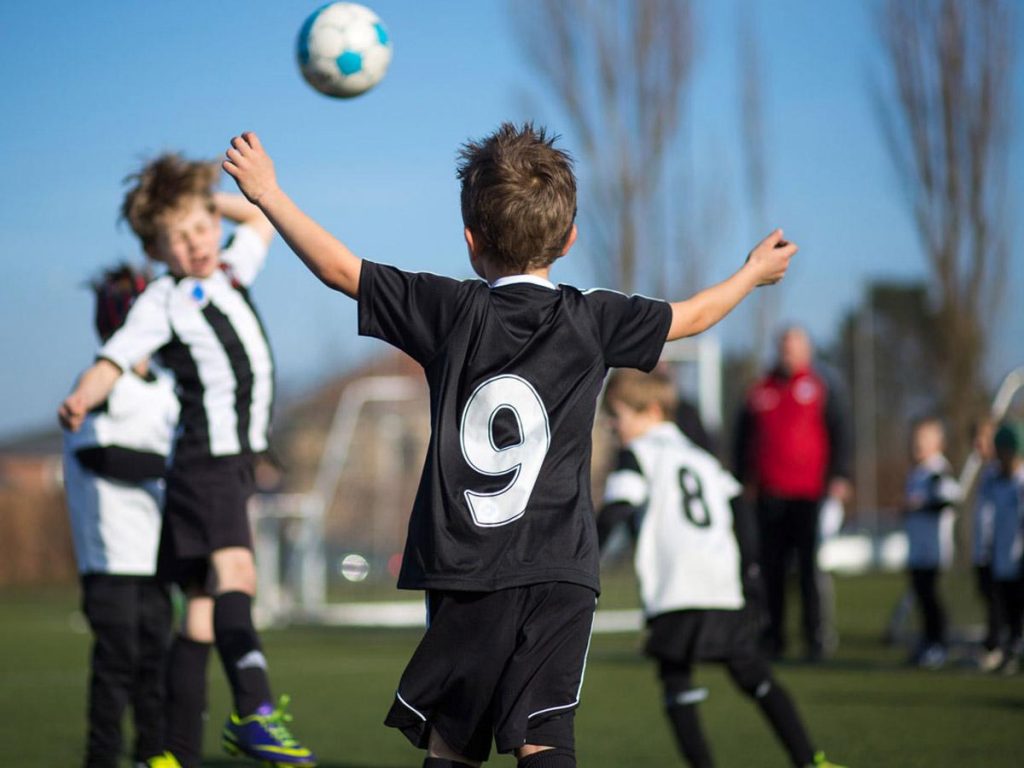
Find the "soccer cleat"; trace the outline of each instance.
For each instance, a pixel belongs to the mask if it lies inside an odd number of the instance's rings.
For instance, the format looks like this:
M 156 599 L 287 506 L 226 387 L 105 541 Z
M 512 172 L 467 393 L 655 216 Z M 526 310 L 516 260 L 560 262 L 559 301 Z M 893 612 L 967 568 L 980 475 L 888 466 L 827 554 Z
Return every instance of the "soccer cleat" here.
M 941 645 L 936 643 L 926 646 L 922 651 L 916 661 L 918 667 L 922 668 L 935 670 L 940 668 L 946 663 L 947 657 L 946 649 Z
M 985 672 L 992 672 L 998 670 L 1001 666 L 1004 660 L 1004 652 L 1000 647 L 995 649 L 983 651 L 979 656 L 977 661 L 979 670 Z
M 180 764 L 173 754 L 168 751 L 163 753 L 149 758 L 144 765 L 148 768 L 181 768 Z
M 285 724 L 293 719 L 285 710 L 290 699 L 283 694 L 276 709 L 269 703 L 262 705 L 254 714 L 240 718 L 233 712 L 226 721 L 222 734 L 222 747 L 231 755 L 243 755 L 266 763 L 277 768 L 289 766 L 316 766 L 316 758 L 310 750 L 299 743 L 291 734 Z
M 844 768 L 844 767 L 829 761 L 826 757 L 824 752 L 820 751 L 814 754 L 813 762 L 809 768 Z

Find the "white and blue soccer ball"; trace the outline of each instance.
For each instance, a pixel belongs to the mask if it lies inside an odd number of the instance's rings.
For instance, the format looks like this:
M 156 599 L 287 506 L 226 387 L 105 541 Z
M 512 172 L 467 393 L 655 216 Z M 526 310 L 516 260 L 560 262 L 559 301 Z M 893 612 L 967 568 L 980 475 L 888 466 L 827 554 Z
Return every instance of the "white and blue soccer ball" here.
M 323 6 L 308 17 L 300 30 L 297 48 L 298 61 L 304 78 L 316 90 L 329 96 L 340 98 L 350 98 L 363 93 L 376 85 L 384 77 L 392 56 L 392 47 L 389 34 L 377 15 L 367 7 L 352 2 L 335 2 Z

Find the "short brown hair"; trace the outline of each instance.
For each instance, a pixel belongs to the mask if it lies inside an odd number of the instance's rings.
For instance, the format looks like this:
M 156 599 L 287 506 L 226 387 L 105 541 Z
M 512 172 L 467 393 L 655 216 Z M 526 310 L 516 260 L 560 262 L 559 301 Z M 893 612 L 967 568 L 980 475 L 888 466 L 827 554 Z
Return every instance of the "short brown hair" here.
M 678 402 L 678 394 L 673 380 L 666 369 L 659 367 L 649 374 L 633 369 L 616 369 L 609 378 L 606 385 L 603 403 L 606 411 L 610 411 L 611 402 L 621 402 L 636 411 L 642 411 L 655 404 L 659 406 L 667 420 L 674 418 Z
M 461 182 L 461 205 L 463 222 L 480 240 L 481 252 L 506 269 L 519 273 L 548 266 L 560 256 L 571 232 L 576 214 L 576 183 L 571 155 L 553 146 L 558 136 L 548 136 L 544 128 L 536 128 L 528 122 L 519 127 L 506 121 L 492 134 L 479 141 L 467 141 L 460 150 L 457 174 Z
M 124 182 L 131 185 L 124 198 L 121 209 L 121 217 L 127 221 L 144 246 L 149 247 L 155 241 L 158 220 L 163 214 L 176 209 L 188 198 L 198 198 L 213 211 L 213 188 L 219 176 L 219 167 L 216 163 L 205 161 L 191 161 L 175 153 L 165 153 L 146 163 L 140 171 L 127 177 Z

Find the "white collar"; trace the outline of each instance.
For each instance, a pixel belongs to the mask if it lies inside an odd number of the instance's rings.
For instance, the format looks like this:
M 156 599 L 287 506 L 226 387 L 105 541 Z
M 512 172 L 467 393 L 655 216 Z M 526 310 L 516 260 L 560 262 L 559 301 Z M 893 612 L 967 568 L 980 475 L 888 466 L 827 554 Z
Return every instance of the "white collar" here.
M 512 275 L 502 277 L 489 285 L 493 289 L 509 285 L 521 283 L 533 284 L 554 290 L 557 290 L 555 285 L 548 280 L 532 275 L 521 274 L 523 275 Z

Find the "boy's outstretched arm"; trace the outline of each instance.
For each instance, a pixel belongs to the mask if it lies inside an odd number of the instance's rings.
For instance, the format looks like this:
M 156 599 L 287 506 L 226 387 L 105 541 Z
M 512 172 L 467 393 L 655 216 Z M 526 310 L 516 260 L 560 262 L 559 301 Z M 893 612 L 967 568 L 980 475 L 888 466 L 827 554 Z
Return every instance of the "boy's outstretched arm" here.
M 235 179 L 240 190 L 250 202 L 259 207 L 290 247 L 324 284 L 357 299 L 362 262 L 344 245 L 303 212 L 278 186 L 272 160 L 263 148 L 257 136 L 250 131 L 232 139 L 222 168 Z
M 697 334 L 716 324 L 731 311 L 756 287 L 775 283 L 782 279 L 792 257 L 798 250 L 797 245 L 784 241 L 782 229 L 777 229 L 757 245 L 750 253 L 744 266 L 725 281 L 704 290 L 684 301 L 672 303 L 672 320 L 667 336 L 669 341 Z
M 101 358 L 82 374 L 74 390 L 63 402 L 58 410 L 58 420 L 63 427 L 76 432 L 81 426 L 87 414 L 106 400 L 122 372 L 118 366 L 105 358 Z

